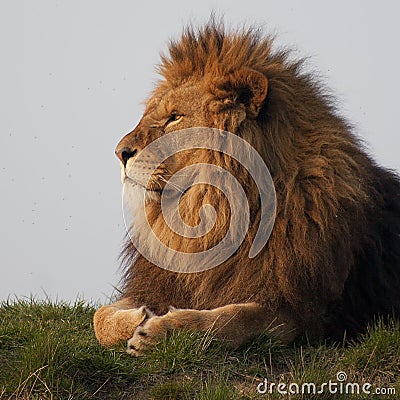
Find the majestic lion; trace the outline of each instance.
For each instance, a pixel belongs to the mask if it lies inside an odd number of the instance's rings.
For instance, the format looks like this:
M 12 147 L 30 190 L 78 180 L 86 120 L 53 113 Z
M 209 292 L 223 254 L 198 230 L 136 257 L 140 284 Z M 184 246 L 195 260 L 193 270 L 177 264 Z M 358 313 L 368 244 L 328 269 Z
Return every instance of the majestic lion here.
M 157 267 L 138 252 L 128 238 L 123 255 L 127 265 L 123 293 L 119 301 L 99 308 L 94 317 L 95 334 L 101 344 L 110 345 L 128 339 L 128 352 L 136 356 L 174 329 L 211 331 L 235 347 L 263 332 L 269 332 L 287 343 L 301 336 L 342 340 L 344 336 L 353 337 L 377 316 L 400 316 L 400 181 L 396 174 L 377 165 L 365 151 L 349 125 L 338 113 L 331 98 L 312 75 L 302 72 L 302 61 L 292 62 L 287 51 L 272 50 L 272 39 L 251 28 L 229 31 L 219 23 L 211 22 L 199 29 L 187 28 L 179 41 L 169 43 L 169 56 L 163 56 L 159 69 L 162 76 L 147 104 L 143 117 L 135 129 L 121 140 L 115 151 L 121 163 L 123 181 L 129 180 L 146 194 L 146 212 L 150 225 L 160 240 L 176 250 L 194 252 L 214 247 L 226 232 L 229 223 L 230 209 L 226 197 L 212 185 L 195 185 L 184 192 L 179 203 L 180 211 L 187 224 L 194 226 L 199 223 L 199 211 L 204 204 L 211 204 L 216 211 L 217 221 L 213 229 L 200 239 L 182 238 L 166 226 L 160 207 L 160 197 L 165 183 L 171 175 L 184 166 L 196 162 L 215 164 L 234 173 L 245 191 L 250 209 L 251 225 L 240 248 L 228 259 L 213 269 L 196 273 L 178 273 Z M 266 163 L 274 182 L 276 193 L 276 220 L 271 236 L 262 251 L 251 260 L 248 256 L 260 219 L 260 202 L 256 184 L 245 169 L 233 159 L 209 150 L 185 151 L 165 161 L 146 185 L 136 176 L 127 176 L 127 169 L 141 151 L 154 140 L 174 131 L 192 127 L 211 127 L 231 132 L 250 143 Z M 140 236 L 140 226 L 135 233 Z

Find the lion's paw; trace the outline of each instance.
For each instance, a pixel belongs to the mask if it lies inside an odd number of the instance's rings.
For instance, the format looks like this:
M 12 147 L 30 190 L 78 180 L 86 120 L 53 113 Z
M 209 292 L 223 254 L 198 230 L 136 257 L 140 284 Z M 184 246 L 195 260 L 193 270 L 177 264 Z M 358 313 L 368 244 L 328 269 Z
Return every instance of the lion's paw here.
M 137 357 L 143 355 L 143 352 L 161 341 L 166 335 L 168 330 L 166 325 L 163 322 L 163 317 L 153 316 L 147 320 L 144 324 L 138 327 L 135 331 L 131 339 L 128 340 L 127 349 L 127 353 L 133 356 Z
M 94 315 L 94 329 L 96 337 L 102 345 L 109 346 L 115 345 L 121 340 L 127 340 L 132 336 L 136 328 L 154 315 L 148 308 L 144 306 L 137 308 L 119 308 L 124 306 L 121 301 L 119 302 L 101 307 Z

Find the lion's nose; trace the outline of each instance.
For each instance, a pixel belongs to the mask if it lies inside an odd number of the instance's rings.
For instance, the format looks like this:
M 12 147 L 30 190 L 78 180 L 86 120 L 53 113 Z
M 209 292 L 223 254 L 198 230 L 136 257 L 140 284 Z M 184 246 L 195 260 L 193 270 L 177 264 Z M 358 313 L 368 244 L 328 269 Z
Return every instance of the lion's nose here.
M 120 160 L 123 164 L 125 167 L 128 160 L 133 157 L 137 154 L 137 149 L 133 148 L 125 147 L 121 147 L 123 148 L 117 148 L 115 152 L 116 155 Z

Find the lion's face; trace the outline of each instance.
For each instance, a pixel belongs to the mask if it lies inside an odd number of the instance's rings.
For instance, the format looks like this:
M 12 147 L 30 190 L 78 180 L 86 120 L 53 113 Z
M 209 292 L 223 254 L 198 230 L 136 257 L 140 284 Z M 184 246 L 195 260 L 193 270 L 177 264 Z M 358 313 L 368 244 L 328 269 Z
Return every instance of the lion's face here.
M 256 120 L 259 111 L 266 97 L 268 84 L 265 76 L 253 70 L 243 68 L 242 70 L 218 76 L 206 76 L 189 79 L 177 85 L 172 85 L 167 81 L 160 83 L 147 103 L 143 117 L 135 129 L 121 140 L 117 146 L 116 153 L 121 162 L 122 182 L 128 180 L 146 190 L 149 195 L 148 199 L 156 199 L 170 176 L 183 167 L 196 162 L 212 162 L 209 150 L 189 150 L 180 152 L 170 157 L 159 165 L 156 158 L 147 157 L 139 162 L 134 162 L 136 157 L 144 147 L 156 139 L 173 131 L 196 127 L 209 127 L 227 130 L 233 133 L 245 132 L 244 138 L 257 149 L 257 141 L 253 141 L 253 135 L 249 133 L 250 129 L 242 129 L 246 124 L 256 126 Z M 142 178 L 146 169 L 157 167 L 150 180 L 145 182 Z
M 147 157 L 134 163 L 136 157 L 144 147 L 156 139 L 173 131 L 200 126 L 214 126 L 212 115 L 207 108 L 207 100 L 210 96 L 206 92 L 201 82 L 192 81 L 175 88 L 167 89 L 162 86 L 158 87 L 148 102 L 143 117 L 135 129 L 121 140 L 116 149 L 116 154 L 120 158 L 123 181 L 127 179 L 140 186 L 144 186 L 148 192 L 153 192 L 151 198 L 155 198 L 157 193 L 161 191 L 169 177 L 186 164 L 191 155 L 187 151 L 179 153 L 160 164 L 148 183 L 142 181 L 142 171 L 158 165 L 156 158 Z

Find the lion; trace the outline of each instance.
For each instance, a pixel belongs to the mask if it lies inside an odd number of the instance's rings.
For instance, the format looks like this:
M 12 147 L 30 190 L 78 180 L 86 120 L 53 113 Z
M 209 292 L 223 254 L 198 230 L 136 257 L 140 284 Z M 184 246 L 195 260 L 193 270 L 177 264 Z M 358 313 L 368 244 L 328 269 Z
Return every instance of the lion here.
M 147 216 L 152 229 L 162 241 L 175 249 L 190 252 L 211 248 L 225 235 L 229 221 L 229 204 L 219 189 L 209 185 L 195 185 L 183 193 L 178 207 L 188 225 L 199 224 L 199 210 L 205 204 L 212 204 L 216 211 L 217 221 L 213 229 L 200 239 L 194 241 L 180 237 L 166 226 L 160 208 L 160 197 L 165 183 L 171 175 L 184 166 L 194 162 L 208 162 L 234 172 L 243 187 L 248 199 L 251 223 L 245 239 L 233 255 L 215 268 L 197 273 L 179 273 L 160 268 L 142 256 L 128 237 L 122 254 L 126 267 L 121 298 L 115 303 L 101 307 L 94 315 L 94 330 L 98 341 L 107 347 L 123 340 L 128 341 L 128 353 L 138 357 L 174 329 L 211 332 L 235 348 L 263 333 L 271 334 L 286 344 L 306 336 L 309 340 L 355 338 L 377 317 L 400 317 L 400 180 L 395 173 L 381 167 L 369 156 L 349 124 L 336 110 L 335 101 L 313 75 L 303 71 L 303 61 L 293 61 L 288 50 L 274 50 L 272 38 L 253 28 L 229 30 L 215 20 L 199 28 L 187 27 L 179 40 L 170 42 L 168 55 L 162 56 L 159 71 L 162 77 L 148 101 L 142 118 L 135 129 L 122 138 L 115 151 L 121 165 L 123 181 L 132 180 L 140 193 L 145 191 Z M 245 169 L 233 159 L 209 150 L 185 151 L 165 161 L 146 184 L 127 174 L 128 168 L 144 148 L 158 138 L 175 131 L 194 127 L 209 127 L 231 132 L 249 143 L 261 156 L 270 171 L 276 190 L 276 207 L 275 224 L 268 242 L 256 257 L 248 258 L 249 250 L 260 220 L 260 203 L 256 185 Z

